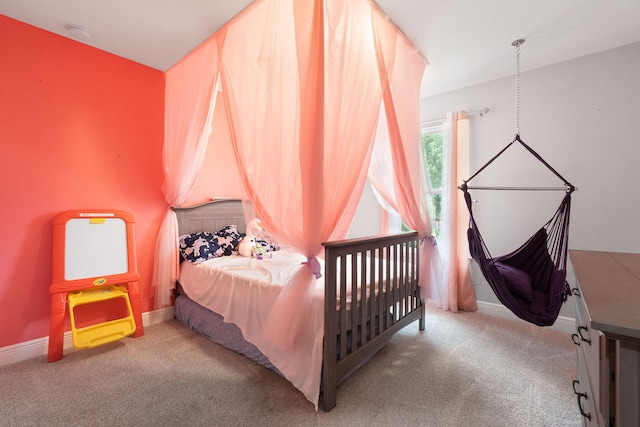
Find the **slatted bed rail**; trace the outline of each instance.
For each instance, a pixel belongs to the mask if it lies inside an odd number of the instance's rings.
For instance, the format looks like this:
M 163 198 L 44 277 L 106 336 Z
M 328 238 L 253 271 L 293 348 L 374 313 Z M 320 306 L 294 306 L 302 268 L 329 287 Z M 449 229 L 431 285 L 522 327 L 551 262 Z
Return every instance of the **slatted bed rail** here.
M 419 238 L 416 231 L 391 235 L 323 243 L 325 250 L 325 303 L 323 377 L 323 409 L 329 412 L 336 404 L 336 386 L 387 343 L 394 333 L 418 319 L 420 331 L 424 329 L 424 305 L 420 298 L 418 283 L 419 261 Z M 336 304 L 329 303 L 337 300 Z

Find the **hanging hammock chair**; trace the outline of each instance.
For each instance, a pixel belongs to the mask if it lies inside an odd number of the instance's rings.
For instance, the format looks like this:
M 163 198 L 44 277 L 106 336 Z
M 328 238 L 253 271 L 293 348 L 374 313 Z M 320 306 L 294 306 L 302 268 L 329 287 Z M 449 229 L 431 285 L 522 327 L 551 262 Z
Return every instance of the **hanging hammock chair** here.
M 571 196 L 575 188 L 560 175 L 516 134 L 514 140 L 510 143 L 459 187 L 463 192 L 470 216 L 468 234 L 469 249 L 472 257 L 478 264 L 485 278 L 502 304 L 520 318 L 539 326 L 550 326 L 555 322 L 561 307 L 571 293 L 570 288 L 566 280 L 566 272 Z M 496 257 L 492 257 L 481 235 L 473 214 L 471 197 L 468 189 L 499 189 L 516 190 L 520 189 L 551 190 L 560 189 L 567 191 L 553 217 L 536 232 L 532 237 L 516 250 L 508 254 Z M 513 187 L 471 187 L 467 184 L 515 142 L 520 144 L 564 182 L 564 187 L 517 188 Z

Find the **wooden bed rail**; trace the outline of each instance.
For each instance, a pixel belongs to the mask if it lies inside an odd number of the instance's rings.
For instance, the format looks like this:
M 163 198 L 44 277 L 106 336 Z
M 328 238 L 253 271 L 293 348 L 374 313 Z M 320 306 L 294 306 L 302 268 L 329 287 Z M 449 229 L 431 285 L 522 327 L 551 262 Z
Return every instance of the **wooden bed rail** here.
M 336 405 L 336 386 L 386 344 L 394 333 L 420 318 L 419 329 L 424 330 L 424 305 L 420 298 L 418 283 L 419 267 L 419 237 L 417 232 L 408 232 L 393 235 L 354 239 L 323 243 L 325 250 L 325 297 L 323 383 L 323 409 L 328 412 Z

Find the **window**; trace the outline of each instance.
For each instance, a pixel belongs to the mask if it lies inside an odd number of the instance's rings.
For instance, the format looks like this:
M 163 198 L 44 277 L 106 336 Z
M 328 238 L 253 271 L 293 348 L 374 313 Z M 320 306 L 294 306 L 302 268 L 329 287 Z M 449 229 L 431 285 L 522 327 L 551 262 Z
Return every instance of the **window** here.
M 443 159 L 444 155 L 443 146 L 443 125 L 421 128 L 422 140 L 423 165 L 426 171 L 431 189 L 433 204 L 433 208 L 431 210 L 434 233 L 437 239 L 440 235 L 441 225 L 442 203 Z
M 442 206 L 443 200 L 443 174 L 444 152 L 443 142 L 444 136 L 444 124 L 435 124 L 437 125 L 426 126 L 421 128 L 421 152 L 423 157 L 422 168 L 422 172 L 426 174 L 431 192 L 432 197 L 429 198 L 429 209 L 434 237 L 439 238 L 442 230 L 441 225 Z M 389 231 L 412 231 L 409 227 L 405 225 L 397 213 L 389 213 L 387 225 Z M 379 202 L 384 206 L 385 202 L 382 200 L 382 196 L 375 195 Z M 374 194 L 378 193 L 374 189 Z

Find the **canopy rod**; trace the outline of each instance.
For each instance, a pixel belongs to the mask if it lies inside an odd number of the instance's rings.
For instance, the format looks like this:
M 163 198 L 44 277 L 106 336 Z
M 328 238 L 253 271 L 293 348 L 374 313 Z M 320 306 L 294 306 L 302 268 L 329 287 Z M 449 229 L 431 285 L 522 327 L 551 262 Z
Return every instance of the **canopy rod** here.
M 446 121 L 446 117 L 442 117 L 444 118 L 435 119 L 419 123 L 422 129 L 430 127 L 442 125 Z M 479 110 L 468 112 L 466 113 L 467 117 L 477 115 L 481 117 L 488 113 L 490 110 L 487 106 Z
M 467 184 L 466 188 L 470 190 L 497 190 L 520 191 L 562 191 L 569 192 L 571 188 L 564 186 L 566 187 L 521 187 L 489 186 L 468 186 Z M 457 188 L 463 190 L 464 186 L 462 185 Z M 574 190 L 578 190 L 575 187 Z

